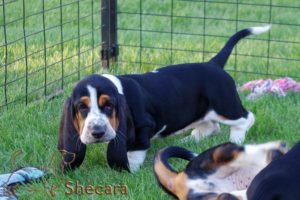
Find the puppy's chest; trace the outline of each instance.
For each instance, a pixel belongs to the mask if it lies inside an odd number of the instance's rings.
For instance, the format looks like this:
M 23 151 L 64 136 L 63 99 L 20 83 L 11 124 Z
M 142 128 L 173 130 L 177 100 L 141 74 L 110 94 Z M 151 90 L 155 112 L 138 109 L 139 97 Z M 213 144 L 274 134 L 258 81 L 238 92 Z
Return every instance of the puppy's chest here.
M 247 189 L 254 177 L 254 176 L 260 171 L 254 167 L 243 167 L 245 168 L 229 169 L 224 169 L 220 170 L 216 173 L 211 176 L 210 177 L 210 178 L 215 180 L 216 186 L 221 190 L 226 188 L 230 189 L 230 191 L 226 191 L 224 192 L 229 192 L 235 190 L 242 190 Z
M 199 193 L 208 192 L 218 192 L 216 193 L 230 192 L 238 190 L 242 190 L 247 189 L 254 177 L 258 172 L 257 169 L 248 167 L 250 168 L 246 168 L 231 170 L 222 170 L 218 171 L 215 173 L 210 175 L 205 179 L 201 179 L 189 180 L 188 185 L 189 188 L 195 192 Z
M 235 190 L 242 190 L 248 188 L 248 187 L 250 184 L 255 175 L 253 174 L 257 174 L 255 170 L 248 168 L 249 169 L 242 168 L 244 169 L 240 169 L 228 176 L 224 178 L 224 182 L 225 180 L 230 183 Z M 219 185 L 222 186 L 222 183 Z

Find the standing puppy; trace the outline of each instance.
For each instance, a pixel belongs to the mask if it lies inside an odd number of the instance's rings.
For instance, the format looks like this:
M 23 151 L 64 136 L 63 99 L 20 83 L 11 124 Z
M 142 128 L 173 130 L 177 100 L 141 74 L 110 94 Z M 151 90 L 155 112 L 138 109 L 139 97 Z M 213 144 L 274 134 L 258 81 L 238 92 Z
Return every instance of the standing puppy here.
M 192 138 L 199 139 L 219 130 L 219 122 L 230 126 L 230 140 L 239 143 L 244 141 L 246 131 L 254 124 L 254 115 L 243 107 L 239 98 L 234 81 L 223 69 L 232 50 L 239 40 L 251 34 L 259 34 L 269 30 L 270 26 L 254 27 L 242 30 L 233 35 L 219 53 L 208 62 L 204 63 L 194 63 L 174 65 L 161 68 L 152 72 L 141 74 L 116 76 L 110 75 L 91 75 L 80 81 L 75 87 L 70 98 L 66 101 L 60 127 L 58 143 L 58 148 L 62 153 L 62 160 L 61 165 L 62 169 L 78 167 L 83 161 L 87 144 L 103 142 L 108 142 L 107 159 L 110 166 L 134 171 L 138 169 L 145 159 L 147 150 L 150 146 L 150 139 L 155 136 L 163 137 L 193 128 Z

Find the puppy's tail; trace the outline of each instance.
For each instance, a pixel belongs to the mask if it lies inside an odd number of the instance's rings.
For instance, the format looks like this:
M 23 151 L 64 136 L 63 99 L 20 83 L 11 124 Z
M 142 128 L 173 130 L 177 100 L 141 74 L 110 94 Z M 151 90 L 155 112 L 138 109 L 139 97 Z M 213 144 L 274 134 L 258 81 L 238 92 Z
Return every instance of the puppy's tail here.
M 224 68 L 225 65 L 235 45 L 243 38 L 249 35 L 257 35 L 268 31 L 271 27 L 270 23 L 269 25 L 267 25 L 259 27 L 253 27 L 241 30 L 236 33 L 229 39 L 225 45 L 218 54 L 211 59 L 210 62 L 214 62 L 215 63 L 221 67 Z
M 182 172 L 178 173 L 172 168 L 168 162 L 169 157 L 170 158 L 179 158 L 190 161 L 195 157 L 196 157 L 196 154 L 183 148 L 172 146 L 160 150 L 155 156 L 154 161 L 154 173 L 158 182 L 166 192 L 176 197 L 180 197 L 180 192 L 184 191 L 184 179 L 186 179 L 186 175 Z M 180 182 L 180 186 L 178 185 Z

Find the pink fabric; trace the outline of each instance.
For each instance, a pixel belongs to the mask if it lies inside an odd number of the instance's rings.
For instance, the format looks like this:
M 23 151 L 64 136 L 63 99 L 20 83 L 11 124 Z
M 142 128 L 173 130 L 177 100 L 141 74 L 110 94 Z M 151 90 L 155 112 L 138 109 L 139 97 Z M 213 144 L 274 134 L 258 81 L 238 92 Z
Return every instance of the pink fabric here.
M 242 91 L 252 90 L 251 91 L 247 98 L 250 99 L 256 99 L 267 93 L 271 93 L 280 96 L 285 96 L 288 91 L 299 92 L 300 92 L 300 82 L 296 82 L 296 81 L 289 77 L 284 77 L 284 78 L 273 80 L 269 79 L 263 80 L 264 79 L 254 80 L 246 83 L 239 89 Z

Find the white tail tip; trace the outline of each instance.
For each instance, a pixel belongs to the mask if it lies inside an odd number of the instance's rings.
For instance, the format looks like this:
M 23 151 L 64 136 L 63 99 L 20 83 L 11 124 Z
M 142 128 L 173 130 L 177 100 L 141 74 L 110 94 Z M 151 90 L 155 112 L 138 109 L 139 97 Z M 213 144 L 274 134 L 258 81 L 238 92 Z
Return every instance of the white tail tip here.
M 258 27 L 253 27 L 249 28 L 249 29 L 251 33 L 256 35 L 259 34 L 269 31 L 272 25 L 270 24 L 267 25 Z

